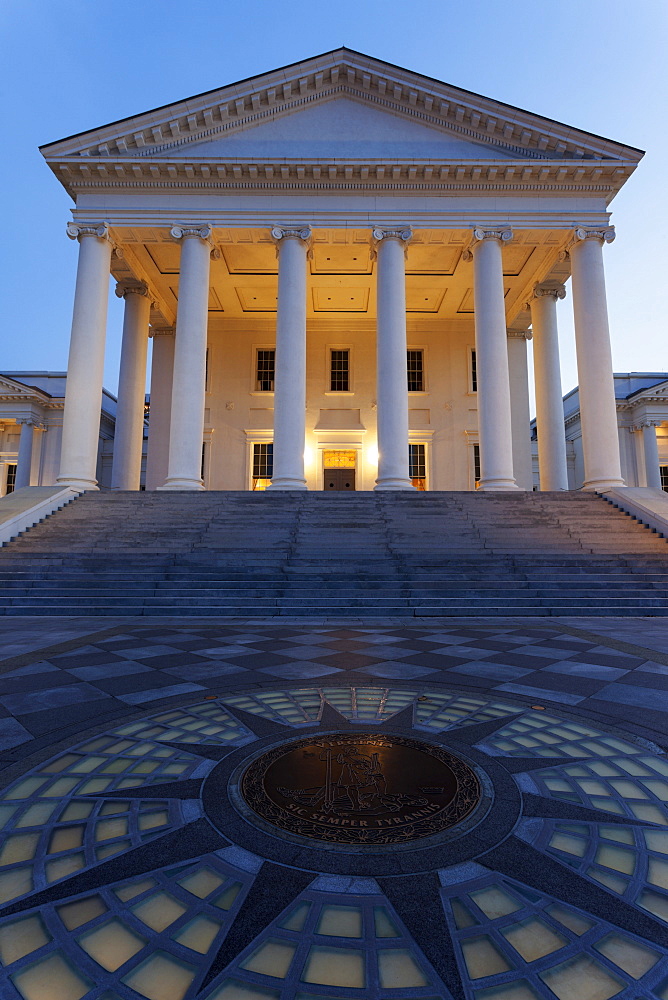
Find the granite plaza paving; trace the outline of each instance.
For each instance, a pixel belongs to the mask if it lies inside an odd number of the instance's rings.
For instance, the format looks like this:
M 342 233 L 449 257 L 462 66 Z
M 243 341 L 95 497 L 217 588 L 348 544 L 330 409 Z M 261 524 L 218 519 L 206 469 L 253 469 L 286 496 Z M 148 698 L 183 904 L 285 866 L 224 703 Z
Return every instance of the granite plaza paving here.
M 0 742 L 3 766 L 0 953 L 4 999 L 51 1000 L 234 1000 L 343 997 L 479 999 L 668 997 L 668 835 L 665 831 L 668 788 L 665 713 L 668 644 L 662 619 L 282 619 L 6 618 L 4 619 L 5 658 L 0 665 Z M 459 825 L 390 848 L 341 844 L 279 829 L 248 806 L 239 794 L 240 776 L 260 753 L 304 738 L 326 746 L 328 736 L 365 746 L 409 739 L 466 762 L 480 781 L 480 795 Z M 370 795 L 356 815 L 377 815 Z

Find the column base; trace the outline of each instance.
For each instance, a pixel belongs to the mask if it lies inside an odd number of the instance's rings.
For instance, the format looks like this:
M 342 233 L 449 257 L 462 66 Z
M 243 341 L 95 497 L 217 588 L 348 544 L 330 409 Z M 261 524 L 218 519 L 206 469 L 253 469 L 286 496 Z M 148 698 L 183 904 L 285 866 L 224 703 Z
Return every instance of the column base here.
M 301 479 L 285 477 L 281 478 L 273 479 L 266 490 L 267 492 L 284 491 L 307 491 L 306 479 Z
M 166 480 L 163 486 L 158 486 L 156 490 L 163 491 L 204 491 L 204 486 L 201 480 L 174 477 Z
M 621 479 L 599 479 L 585 482 L 581 488 L 584 491 L 597 491 L 599 492 L 622 487 L 625 488 L 626 486 L 625 482 Z
M 98 491 L 99 487 L 96 480 L 90 480 L 81 478 L 64 476 L 62 477 L 58 476 L 56 480 L 56 483 L 64 488 L 68 487 L 74 490 L 82 491 Z
M 384 479 L 378 479 L 374 488 L 374 492 L 379 491 L 417 491 L 409 479 L 397 478 L 388 478 Z
M 519 491 L 520 488 L 513 479 L 489 479 L 485 480 L 481 480 L 478 489 L 483 492 L 506 491 Z

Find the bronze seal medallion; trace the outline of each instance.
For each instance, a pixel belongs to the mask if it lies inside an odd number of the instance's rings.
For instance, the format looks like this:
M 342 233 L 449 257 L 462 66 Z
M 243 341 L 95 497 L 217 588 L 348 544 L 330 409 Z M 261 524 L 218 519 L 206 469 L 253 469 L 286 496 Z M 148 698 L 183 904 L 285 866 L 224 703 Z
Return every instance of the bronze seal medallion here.
M 460 822 L 477 804 L 481 795 L 480 784 L 474 772 L 466 763 L 443 748 L 415 739 L 396 735 L 336 734 L 311 737 L 289 742 L 264 753 L 247 768 L 241 779 L 241 795 L 252 810 L 269 823 L 293 834 L 331 843 L 367 846 L 400 844 L 434 835 Z

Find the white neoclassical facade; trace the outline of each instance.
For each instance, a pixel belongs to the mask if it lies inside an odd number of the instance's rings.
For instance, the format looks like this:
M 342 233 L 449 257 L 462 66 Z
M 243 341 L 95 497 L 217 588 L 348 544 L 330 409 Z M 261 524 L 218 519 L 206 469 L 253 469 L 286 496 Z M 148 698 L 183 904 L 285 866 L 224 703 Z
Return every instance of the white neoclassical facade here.
M 659 488 L 668 491 L 668 372 L 633 372 L 613 374 L 622 475 L 626 486 Z M 578 386 L 563 397 L 563 416 L 568 482 L 570 490 L 582 488 L 585 475 L 581 410 Z M 534 472 L 534 489 L 546 488 L 541 485 L 541 474 L 536 437 L 536 420 L 532 420 L 532 441 Z
M 576 330 L 585 489 L 622 485 L 604 277 L 605 246 L 613 239 L 609 203 L 640 161 L 641 151 L 439 82 L 346 49 L 339 50 L 42 147 L 43 155 L 76 204 L 67 233 L 79 246 L 59 482 L 80 489 L 94 489 L 110 273 L 125 304 L 112 482 L 115 489 L 138 489 L 148 342 L 152 339 L 147 489 L 392 490 L 532 489 L 526 349 L 533 334 L 542 489 L 568 488 L 556 315 L 568 278 Z
M 63 417 L 66 391 L 66 373 L 39 371 L 0 372 L 0 498 L 18 488 L 55 484 L 59 471 Z M 112 459 L 116 402 L 115 397 L 103 389 L 96 421 L 98 436 L 96 451 L 96 477 L 101 484 L 109 485 Z

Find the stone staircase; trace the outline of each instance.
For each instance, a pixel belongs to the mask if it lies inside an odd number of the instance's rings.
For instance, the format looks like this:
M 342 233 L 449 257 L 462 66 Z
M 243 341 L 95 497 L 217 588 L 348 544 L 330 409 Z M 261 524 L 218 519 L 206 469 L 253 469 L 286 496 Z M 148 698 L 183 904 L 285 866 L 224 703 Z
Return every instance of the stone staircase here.
M 440 616 L 668 615 L 668 542 L 594 493 L 285 493 L 215 492 L 193 493 L 88 493 L 0 549 L 0 615 L 347 616 L 385 617 Z

